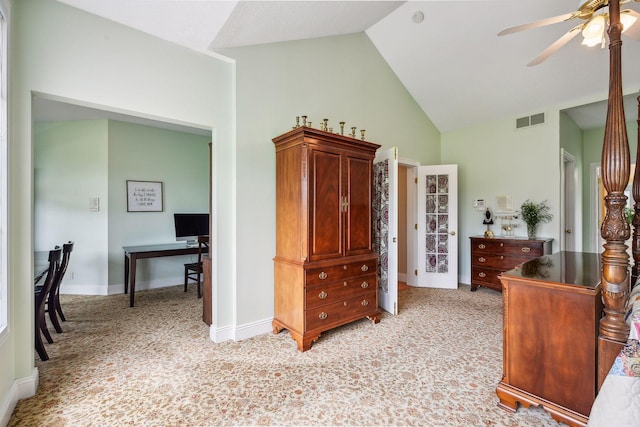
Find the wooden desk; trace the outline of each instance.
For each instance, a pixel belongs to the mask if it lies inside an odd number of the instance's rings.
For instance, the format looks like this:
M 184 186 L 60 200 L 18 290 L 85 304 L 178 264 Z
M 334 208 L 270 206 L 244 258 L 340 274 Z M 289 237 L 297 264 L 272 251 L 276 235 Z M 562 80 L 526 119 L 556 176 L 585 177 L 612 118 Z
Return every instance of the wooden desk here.
M 503 378 L 496 390 L 501 408 L 516 412 L 519 403 L 524 406 L 542 406 L 556 420 L 575 426 L 585 426 L 597 392 L 597 349 L 598 327 L 602 312 L 602 304 L 600 284 L 600 255 L 593 253 L 569 252 L 559 252 L 554 254 L 537 258 L 504 273 L 500 276 L 503 286 L 504 367 Z
M 125 259 L 124 286 L 125 295 L 128 291 L 129 283 L 131 284 L 130 301 L 130 307 L 134 307 L 135 289 L 136 261 L 140 259 L 196 254 L 198 253 L 198 246 L 189 247 L 184 243 L 173 243 L 169 244 L 144 245 L 136 246 L 129 246 L 123 247 Z

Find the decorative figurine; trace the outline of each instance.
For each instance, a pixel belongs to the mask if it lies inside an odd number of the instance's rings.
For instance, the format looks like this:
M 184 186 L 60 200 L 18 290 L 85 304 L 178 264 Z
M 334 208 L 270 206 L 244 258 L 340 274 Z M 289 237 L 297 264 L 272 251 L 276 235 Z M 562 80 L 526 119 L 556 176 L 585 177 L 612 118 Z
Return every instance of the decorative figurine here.
M 323 119 L 324 125 L 323 124 L 323 129 L 324 131 L 328 131 L 328 119 L 324 118 L 326 119 Z
M 340 134 L 343 135 L 344 135 L 344 129 L 345 123 L 346 122 L 342 121 L 338 123 L 340 124 Z
M 494 233 L 490 230 L 490 225 L 494 224 L 494 223 L 490 209 L 487 206 L 485 213 L 485 219 L 483 220 L 483 224 L 487 226 L 487 230 L 484 233 L 484 237 L 489 239 L 494 238 Z
M 356 135 L 356 127 L 351 127 L 352 133 L 349 135 L 353 138 L 357 137 L 356 136 L 355 133 Z
M 307 116 L 305 115 L 302 116 L 303 122 L 303 126 L 307 126 Z
M 363 140 L 364 142 L 365 138 L 365 129 L 363 129 L 359 132 L 361 132 L 361 140 Z
M 296 129 L 296 128 L 300 127 L 299 122 L 300 117 L 298 116 L 296 116 L 296 125 L 291 129 Z

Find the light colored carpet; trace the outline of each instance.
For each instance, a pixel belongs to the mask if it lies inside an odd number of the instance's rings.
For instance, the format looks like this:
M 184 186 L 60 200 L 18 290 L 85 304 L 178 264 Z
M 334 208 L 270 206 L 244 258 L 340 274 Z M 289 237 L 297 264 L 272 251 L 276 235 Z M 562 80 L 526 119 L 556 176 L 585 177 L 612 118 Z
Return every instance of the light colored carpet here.
M 308 352 L 300 353 L 287 331 L 255 337 L 241 342 L 212 343 L 208 336 L 208 328 L 201 320 L 201 305 L 192 288 L 186 295 L 179 286 L 137 293 L 135 308 L 128 308 L 128 296 L 62 296 L 62 305 L 68 321 L 63 324 L 64 334 L 52 332 L 55 343 L 46 345 L 51 358 L 48 362 L 35 361 L 41 375 L 37 396 L 19 401 L 8 426 L 125 426 L 310 425 L 527 426 L 559 426 L 542 409 L 520 409 L 514 414 L 498 408 L 495 388 L 502 376 L 502 317 L 501 294 L 482 288 L 472 293 L 466 285 L 457 290 L 411 289 L 400 292 L 399 316 L 384 315 L 377 326 L 365 319 L 325 333 Z

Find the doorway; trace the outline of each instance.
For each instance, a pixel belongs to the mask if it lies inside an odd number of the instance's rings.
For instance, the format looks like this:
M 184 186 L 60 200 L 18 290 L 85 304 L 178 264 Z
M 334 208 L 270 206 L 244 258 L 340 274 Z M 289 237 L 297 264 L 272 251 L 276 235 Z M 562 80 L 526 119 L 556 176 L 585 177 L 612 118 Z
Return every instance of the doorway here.
M 208 193 L 211 194 L 209 179 L 211 130 L 201 129 L 109 111 L 77 104 L 72 100 L 62 100 L 44 95 L 33 95 L 32 110 L 34 137 L 34 250 L 42 250 L 71 239 L 77 243 L 69 268 L 62 285 L 62 293 L 105 295 L 124 292 L 122 246 L 130 244 L 149 244 L 174 241 L 173 210 L 189 209 L 189 195 L 178 194 L 166 186 L 187 186 L 204 201 L 193 207 L 202 212 L 210 210 Z M 127 214 L 124 180 L 132 178 L 140 180 L 164 181 L 165 192 L 163 212 Z M 182 281 L 185 260 L 178 257 L 169 257 L 145 266 L 139 271 L 144 277 L 152 268 L 155 273 L 142 286 L 155 287 L 174 285 Z M 148 159 L 145 153 L 154 151 L 154 146 L 172 166 L 158 165 Z M 109 165 L 115 154 L 119 166 L 110 172 Z M 139 234 L 153 226 L 153 233 Z M 154 171 L 162 167 L 162 176 Z M 56 227 L 46 226 L 55 222 Z

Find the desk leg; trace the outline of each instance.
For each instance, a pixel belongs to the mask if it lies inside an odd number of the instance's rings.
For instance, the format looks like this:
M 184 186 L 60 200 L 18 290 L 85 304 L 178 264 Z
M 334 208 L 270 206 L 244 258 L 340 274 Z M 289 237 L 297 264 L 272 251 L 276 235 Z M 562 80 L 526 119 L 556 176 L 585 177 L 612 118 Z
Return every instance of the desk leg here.
M 131 254 L 130 259 L 129 273 L 130 291 L 130 307 L 134 307 L 135 286 L 136 270 L 136 256 Z
M 124 293 L 126 294 L 128 293 L 129 277 L 129 257 L 126 253 L 124 259 Z

